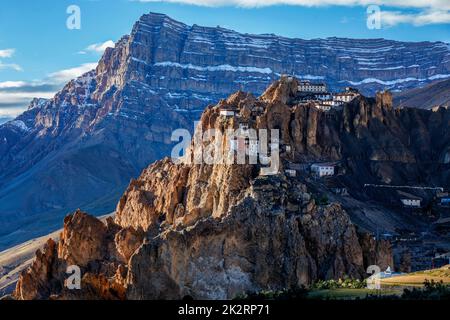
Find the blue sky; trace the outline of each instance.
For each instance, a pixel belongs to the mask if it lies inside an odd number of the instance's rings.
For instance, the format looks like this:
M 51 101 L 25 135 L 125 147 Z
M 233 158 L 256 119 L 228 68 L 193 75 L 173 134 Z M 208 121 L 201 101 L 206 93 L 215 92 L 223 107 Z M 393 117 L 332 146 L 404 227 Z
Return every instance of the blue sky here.
M 2 0 L 0 6 L 0 118 L 14 116 L 24 108 L 31 97 L 36 96 L 49 97 L 69 79 L 93 67 L 100 57 L 104 46 L 130 32 L 133 24 L 142 14 L 152 11 L 168 14 L 173 18 L 189 24 L 227 27 L 241 32 L 256 33 L 273 33 L 290 37 L 298 37 L 307 39 L 332 36 L 360 38 L 384 38 L 409 41 L 419 41 L 426 40 L 450 42 L 450 0 L 372 0 L 233 0 L 172 0 L 165 2 L 138 0 Z M 369 30 L 366 25 L 366 9 L 370 3 L 378 3 L 385 18 L 382 29 L 377 30 Z M 78 5 L 81 10 L 81 30 L 69 30 L 66 26 L 66 21 L 69 16 L 66 12 L 68 5 Z

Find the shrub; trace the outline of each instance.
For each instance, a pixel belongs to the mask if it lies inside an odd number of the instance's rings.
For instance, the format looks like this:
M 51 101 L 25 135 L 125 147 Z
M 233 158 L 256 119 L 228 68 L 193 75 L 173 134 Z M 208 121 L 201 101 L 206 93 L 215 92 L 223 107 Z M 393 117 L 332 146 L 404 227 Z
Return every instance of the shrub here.
M 303 286 L 294 288 L 275 291 L 271 290 L 263 290 L 259 292 L 253 292 L 240 295 L 235 298 L 235 300 L 303 300 L 307 298 L 309 291 Z
M 336 280 L 330 279 L 332 280 L 319 280 L 312 285 L 313 290 L 314 289 L 321 290 L 330 290 L 342 288 L 357 289 L 361 289 L 366 287 L 367 285 L 366 280 L 364 280 L 345 278 L 347 279 L 341 280 L 343 279 Z
M 424 287 L 422 288 L 405 289 L 402 295 L 402 299 L 409 300 L 450 300 L 450 286 L 445 284 L 441 281 L 436 283 L 434 280 L 428 281 L 427 279 L 424 283 Z

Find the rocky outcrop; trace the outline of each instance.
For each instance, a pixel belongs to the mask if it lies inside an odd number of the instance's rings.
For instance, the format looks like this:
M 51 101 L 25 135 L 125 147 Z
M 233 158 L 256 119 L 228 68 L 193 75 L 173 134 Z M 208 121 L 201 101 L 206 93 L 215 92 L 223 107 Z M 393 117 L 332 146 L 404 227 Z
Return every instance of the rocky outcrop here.
M 200 299 L 230 299 L 243 292 L 296 287 L 310 284 L 318 279 L 362 277 L 368 265 L 378 265 L 381 269 L 394 266 L 391 244 L 386 241 L 375 241 L 372 235 L 359 232 L 340 203 L 319 204 L 301 176 L 286 175 L 285 169 L 292 165 L 321 160 L 340 161 L 346 177 L 359 176 L 352 180 L 343 179 L 356 195 L 363 177 L 377 181 L 384 179 L 394 182 L 411 172 L 433 172 L 439 168 L 439 174 L 420 178 L 436 181 L 449 175 L 439 162 L 440 156 L 449 144 L 448 128 L 449 114 L 446 109 L 431 111 L 392 108 L 392 97 L 388 92 L 381 93 L 374 99 L 361 97 L 339 110 L 323 112 L 308 104 L 296 104 L 297 79 L 284 77 L 274 83 L 258 100 L 250 94 L 239 92 L 205 110 L 197 130 L 215 129 L 223 134 L 228 129 L 237 129 L 243 122 L 253 129 L 279 129 L 281 147 L 279 172 L 273 175 L 261 175 L 262 164 L 211 164 L 195 161 L 200 151 L 211 142 L 219 141 L 221 146 L 229 146 L 229 140 L 218 135 L 201 142 L 193 140 L 182 162 L 164 159 L 148 167 L 138 179 L 132 181 L 118 204 L 114 221 L 110 219 L 105 224 L 80 211 L 66 218 L 59 245 L 50 240 L 44 254 L 39 253 L 33 266 L 21 276 L 14 295 L 17 299 L 177 299 L 188 296 Z M 68 290 L 65 286 L 67 265 L 79 265 L 83 273 L 81 290 Z M 235 117 L 226 117 L 219 115 L 222 109 L 235 110 Z M 440 137 L 440 143 L 434 143 L 434 137 Z
M 75 213 L 66 217 L 63 231 L 57 244 L 51 238 L 46 245 L 43 253 L 37 252 L 35 262 L 20 276 L 14 296 L 17 299 L 29 300 L 42 299 L 95 299 L 125 299 L 125 284 L 126 264 L 120 256 L 124 253 L 119 253 L 120 245 L 116 246 L 114 242 L 114 237 L 123 238 L 118 232 L 127 233 L 125 229 L 121 230 L 110 218 L 105 224 L 96 218 L 77 210 Z M 66 282 L 73 273 L 72 266 L 78 267 L 81 272 L 81 290 L 69 289 Z M 132 240 L 129 246 L 132 247 Z
M 377 241 L 374 237 L 368 234 L 363 234 L 359 236 L 362 249 L 364 253 L 363 256 L 365 266 L 369 266 L 374 265 L 379 267 L 383 271 L 389 267 L 394 270 L 394 259 L 392 247 L 388 240 L 381 240 Z
M 443 111 L 393 110 L 389 93 L 381 94 L 375 99 L 360 98 L 340 110 L 324 113 L 309 105 L 295 105 L 296 79 L 284 78 L 273 84 L 258 100 L 249 94 L 239 92 L 206 109 L 197 130 L 215 129 L 221 132 L 239 127 L 243 122 L 256 129 L 279 129 L 282 146 L 291 145 L 290 152 L 282 147 L 280 169 L 275 175 L 260 175 L 262 164 L 211 164 L 194 162 L 198 150 L 214 139 L 197 144 L 193 141 L 181 163 L 166 158 L 150 166 L 137 179 L 132 181 L 117 206 L 115 219 L 103 223 L 80 211 L 66 217 L 60 243 L 50 241 L 44 254 L 39 253 L 33 266 L 20 277 L 14 296 L 19 299 L 177 299 L 188 296 L 200 299 L 229 299 L 248 291 L 291 288 L 310 284 L 318 279 L 362 277 L 367 266 L 393 267 L 392 248 L 388 241 L 375 241 L 372 235 L 358 232 L 347 213 L 339 203 L 319 204 L 301 177 L 288 176 L 284 171 L 291 163 L 303 163 L 309 159 L 345 160 L 349 171 L 372 170 L 373 152 L 384 150 L 395 138 L 402 155 L 392 161 L 380 160 L 388 168 L 400 161 L 407 171 L 409 166 L 420 165 L 420 160 L 428 155 L 419 154 L 425 148 L 438 151 L 439 145 L 411 145 L 403 138 L 410 133 L 403 132 L 417 121 L 430 137 L 438 133 L 449 116 Z M 82 273 L 82 290 L 69 290 L 64 284 L 67 279 L 66 268 L 71 265 L 80 266 Z M 227 118 L 220 115 L 220 110 L 234 108 L 236 116 Z M 434 122 L 433 130 L 422 124 L 428 121 Z M 353 156 L 361 167 L 351 167 Z M 369 177 L 380 171 L 364 172 Z M 230 143 L 224 138 L 222 145 Z M 369 150 L 361 156 L 361 150 Z M 396 157 L 395 153 L 384 156 Z
M 59 278 L 58 274 L 54 274 L 54 271 L 58 272 L 57 268 L 53 267 L 57 265 L 55 259 L 57 255 L 57 244 L 50 238 L 45 246 L 43 253 L 39 250 L 37 251 L 35 260 L 30 268 L 20 276 L 15 293 L 14 294 L 15 298 L 24 300 L 41 299 L 45 299 L 49 297 L 52 291 L 60 290 L 60 287 L 52 287 L 52 280 Z M 57 284 L 61 286 L 61 283 Z
M 361 40 L 334 38 L 307 40 L 286 38 L 273 35 L 248 35 L 225 29 L 186 25 L 159 14 L 152 13 L 141 17 L 129 35 L 123 37 L 113 49 L 107 49 L 96 69 L 68 83 L 52 100 L 34 100 L 28 110 L 13 121 L 0 126 L 0 250 L 16 243 L 57 228 L 64 215 L 81 207 L 95 214 L 111 213 L 132 177 L 136 177 L 148 164 L 170 154 L 172 130 L 180 128 L 193 130 L 193 121 L 198 119 L 206 106 L 241 88 L 256 95 L 262 93 L 269 84 L 285 73 L 328 83 L 333 90 L 348 85 L 356 86 L 366 93 L 374 94 L 376 90 L 414 87 L 450 74 L 449 49 L 447 43 L 407 43 L 381 39 Z M 308 112 L 299 107 L 298 116 L 306 117 L 310 122 L 308 132 L 302 131 L 307 122 L 293 122 L 298 133 L 307 143 L 298 143 L 298 150 L 306 146 L 317 154 L 323 152 L 319 147 L 322 133 L 333 142 L 333 131 L 317 132 L 312 128 L 322 117 L 316 112 Z M 340 151 L 334 144 L 325 151 L 338 159 Z M 43 231 L 42 224 L 35 223 L 35 216 L 45 217 L 48 222 Z M 385 155 L 380 148 L 374 156 L 382 159 Z M 22 239 L 15 231 L 21 227 Z M 365 119 L 354 119 L 358 123 Z
M 338 205 L 322 208 L 313 205 L 306 212 L 309 202 L 301 199 L 307 198 L 302 191 L 292 192 L 293 184 L 284 177 L 273 177 L 269 179 L 257 179 L 248 190 L 249 194 L 220 218 L 209 217 L 199 218 L 192 226 L 168 224 L 157 236 L 147 240 L 136 241 L 136 233 L 126 226 L 115 234 L 115 241 L 104 242 L 115 227 L 108 227 L 95 219 L 80 212 L 68 217 L 57 250 L 53 241 L 49 241 L 52 245 L 43 255 L 38 254 L 32 267 L 21 276 L 14 297 L 21 299 L 157 299 L 179 299 L 187 295 L 201 299 L 230 299 L 244 292 L 270 288 L 277 289 L 307 285 L 318 278 L 361 277 L 363 270 L 362 252 L 355 229 L 344 210 Z M 69 290 L 63 286 L 67 276 L 64 267 L 70 264 L 79 265 L 83 271 L 81 290 Z M 132 254 L 129 262 L 124 262 L 124 249 Z M 290 194 L 290 208 L 284 204 L 286 194 Z M 79 239 L 78 248 L 71 244 L 75 239 Z M 115 255 L 116 251 L 122 255 L 122 260 Z M 90 236 L 97 234 L 94 242 Z M 81 256 L 77 255 L 81 252 L 86 252 Z

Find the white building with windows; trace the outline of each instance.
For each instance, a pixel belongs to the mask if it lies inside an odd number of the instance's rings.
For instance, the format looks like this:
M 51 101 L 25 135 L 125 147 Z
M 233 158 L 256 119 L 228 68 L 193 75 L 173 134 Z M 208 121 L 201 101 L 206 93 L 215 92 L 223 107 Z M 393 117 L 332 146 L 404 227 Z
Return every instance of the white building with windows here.
M 327 88 L 325 84 L 323 83 L 312 83 L 309 81 L 300 81 L 298 88 L 299 93 L 300 92 L 307 93 L 325 93 L 327 92 Z
M 318 176 L 318 177 L 329 176 L 333 176 L 335 173 L 335 167 L 333 164 L 321 163 L 317 163 L 312 165 L 311 166 L 311 172 Z
M 351 102 L 352 100 L 358 96 L 358 94 L 354 92 L 345 92 L 343 93 L 338 93 L 333 96 L 333 100 L 338 101 L 345 103 Z
M 416 207 L 420 208 L 421 206 L 421 200 L 419 199 L 401 199 L 401 203 L 402 202 L 404 206 L 411 207 Z
M 318 104 L 315 104 L 315 107 L 320 110 L 327 112 L 331 110 L 332 109 L 331 105 L 324 104 L 320 103 L 316 103 Z
M 398 193 L 400 196 L 400 200 L 402 204 L 406 207 L 416 208 L 420 208 L 422 199 L 421 198 L 408 193 L 402 191 L 398 191 Z
M 343 105 L 344 103 L 343 101 L 333 100 L 324 100 L 326 101 L 322 101 L 321 104 L 326 105 L 333 107 L 337 107 Z
M 316 93 L 316 98 L 319 100 L 325 101 L 326 100 L 331 100 L 332 98 L 332 97 L 331 93 L 327 92 L 322 92 L 317 94 Z
M 286 175 L 292 177 L 296 177 L 296 170 L 290 169 L 286 169 L 285 171 Z

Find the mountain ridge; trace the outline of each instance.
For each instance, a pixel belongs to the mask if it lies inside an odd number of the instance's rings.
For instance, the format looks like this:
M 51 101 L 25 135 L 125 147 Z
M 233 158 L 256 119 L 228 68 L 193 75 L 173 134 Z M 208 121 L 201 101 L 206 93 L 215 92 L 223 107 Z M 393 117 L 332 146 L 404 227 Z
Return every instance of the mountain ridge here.
M 131 178 L 136 177 L 148 164 L 169 154 L 172 147 L 171 134 L 174 129 L 183 128 L 193 131 L 193 124 L 207 105 L 219 100 L 241 88 L 259 95 L 282 73 L 295 73 L 316 81 L 327 81 L 332 89 L 354 83 L 363 91 L 373 92 L 378 89 L 414 86 L 431 78 L 450 75 L 450 53 L 447 43 L 407 43 L 384 40 L 356 40 L 331 38 L 327 40 L 306 40 L 272 36 L 255 36 L 242 34 L 225 29 L 196 26 L 191 27 L 159 14 L 143 15 L 133 27 L 131 34 L 118 41 L 115 48 L 107 48 L 96 69 L 70 82 L 51 100 L 34 100 L 27 111 L 13 121 L 0 125 L 0 248 L 5 248 L 15 243 L 38 236 L 58 227 L 60 218 L 69 212 L 81 207 L 95 214 L 109 213 Z
M 450 106 L 450 80 L 445 80 L 434 82 L 425 86 L 409 90 L 394 95 L 394 100 L 398 107 L 409 107 L 430 109 L 435 107 L 442 106 Z

